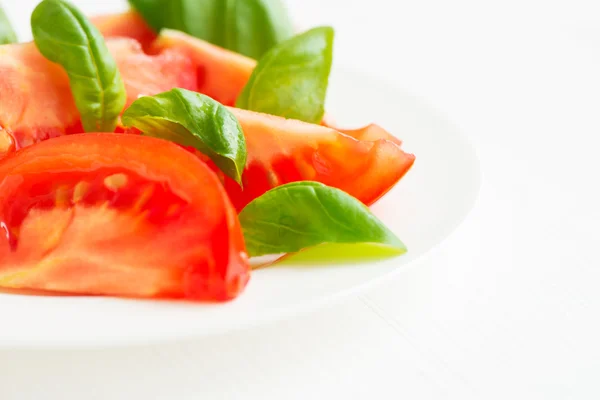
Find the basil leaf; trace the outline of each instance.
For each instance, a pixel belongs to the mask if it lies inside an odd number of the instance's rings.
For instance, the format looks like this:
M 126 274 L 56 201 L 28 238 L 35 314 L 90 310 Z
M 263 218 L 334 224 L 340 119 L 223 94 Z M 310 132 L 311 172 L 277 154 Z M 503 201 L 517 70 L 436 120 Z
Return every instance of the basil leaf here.
M 281 0 L 129 0 L 130 4 L 136 9 L 155 30 L 159 31 L 164 28 L 179 30 L 217 45 L 257 59 L 277 43 L 288 38 L 293 35 L 293 28 L 288 13 Z
M 9 20 L 0 3 L 0 45 L 15 43 L 18 41 L 17 37 Z
M 280 0 L 228 0 L 225 18 L 224 42 L 223 47 L 230 49 L 258 60 L 269 50 L 277 44 L 293 36 L 294 32 L 289 14 Z
M 280 186 L 269 191 L 246 206 L 239 215 L 248 251 L 251 256 L 294 252 L 324 243 L 353 244 L 362 243 L 379 244 L 400 254 L 406 251 L 404 244 L 358 200 L 340 190 L 315 182 L 303 181 Z
M 400 255 L 405 252 L 394 247 L 373 243 L 325 243 L 295 253 L 291 253 L 284 256 L 275 261 L 274 264 L 280 265 L 302 265 L 319 263 L 336 264 L 348 264 L 356 262 L 375 262 L 383 259 Z
M 109 51 L 102 36 L 81 11 L 65 0 L 44 0 L 35 9 L 31 17 L 31 24 L 35 43 L 41 53 L 48 59 L 61 65 L 68 74 L 76 106 L 80 113 L 85 132 L 112 132 L 116 127 L 119 115 L 125 106 L 126 100 L 125 88 L 115 61 Z
M 140 13 L 149 26 L 153 28 L 157 32 L 166 27 L 166 17 L 171 14 L 169 7 L 174 3 L 181 3 L 176 0 L 128 0 L 129 4 L 139 13 Z
M 319 27 L 306 32 L 279 44 L 272 49 L 259 61 L 250 78 L 236 102 L 237 107 L 259 112 L 300 120 L 311 123 L 320 123 L 324 114 L 325 101 L 332 61 L 334 30 L 329 27 Z
M 195 92 L 177 88 L 170 91 L 153 96 L 144 96 L 135 101 L 125 112 L 122 117 L 123 124 L 128 127 L 134 127 L 140 130 L 146 135 L 166 139 L 184 146 L 191 146 L 210 157 L 223 172 L 241 184 L 241 177 L 246 161 L 247 154 L 244 135 L 241 127 L 237 119 L 226 107 L 209 97 Z

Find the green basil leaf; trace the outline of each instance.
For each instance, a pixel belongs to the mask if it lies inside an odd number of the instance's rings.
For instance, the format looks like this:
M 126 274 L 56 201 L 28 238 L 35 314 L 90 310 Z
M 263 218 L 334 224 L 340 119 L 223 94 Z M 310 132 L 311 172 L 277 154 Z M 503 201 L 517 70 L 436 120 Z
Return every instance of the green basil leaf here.
M 396 248 L 385 245 L 373 243 L 326 243 L 294 253 L 291 253 L 275 261 L 274 264 L 280 265 L 306 265 L 326 263 L 330 265 L 335 264 L 349 264 L 359 262 L 375 262 L 384 259 L 400 255 L 404 252 Z
M 293 36 L 294 32 L 292 23 L 288 13 L 281 0 L 228 0 L 225 18 L 224 44 L 222 46 L 255 59 L 260 59 L 266 52 L 279 43 Z
M 293 29 L 289 15 L 281 0 L 129 0 L 130 4 L 136 9 L 155 30 L 159 31 L 164 28 L 179 30 L 217 45 L 257 59 L 277 43 L 288 38 L 293 35 Z
M 249 255 L 256 256 L 293 252 L 326 243 L 349 244 L 367 243 L 381 245 L 396 254 L 404 253 L 407 249 L 398 238 L 358 200 L 340 190 L 315 182 L 303 181 L 280 186 L 269 191 L 246 206 L 239 216 Z
M 171 14 L 171 10 L 169 8 L 172 3 L 181 3 L 176 0 L 128 0 L 130 6 L 140 13 L 146 22 L 158 33 L 163 28 L 167 27 L 166 17 Z
M 122 117 L 123 124 L 128 127 L 134 127 L 140 130 L 146 135 L 166 139 L 184 146 L 191 146 L 210 157 L 223 172 L 241 184 L 241 177 L 246 161 L 247 154 L 244 135 L 238 120 L 226 107 L 209 97 L 195 92 L 177 88 L 170 91 L 153 96 L 144 96 L 135 101 L 125 112 Z
M 0 3 L 0 45 L 15 43 L 18 41 L 17 37 L 9 20 Z
M 125 87 L 115 61 L 109 51 L 100 32 L 92 24 L 81 11 L 65 0 L 44 0 L 36 8 L 31 17 L 31 25 L 35 43 L 41 53 L 48 59 L 61 65 L 68 74 L 76 106 L 80 112 L 84 130 L 88 132 L 113 132 L 116 126 L 118 118 L 126 103 Z
M 259 112 L 300 120 L 311 123 L 320 123 L 324 114 L 325 101 L 332 61 L 334 33 L 333 29 L 329 27 L 319 27 L 306 32 L 279 44 L 273 48 L 259 61 L 250 78 L 236 102 L 237 107 Z

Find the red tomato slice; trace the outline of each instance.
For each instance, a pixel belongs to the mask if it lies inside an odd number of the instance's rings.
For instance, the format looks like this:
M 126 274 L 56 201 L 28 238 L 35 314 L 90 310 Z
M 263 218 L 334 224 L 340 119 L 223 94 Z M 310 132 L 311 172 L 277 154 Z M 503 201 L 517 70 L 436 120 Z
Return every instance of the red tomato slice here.
M 256 65 L 256 61 L 252 59 L 181 32 L 173 30 L 163 30 L 153 43 L 152 39 L 155 35 L 137 12 L 131 11 L 123 14 L 116 14 L 96 17 L 91 20 L 105 37 L 128 37 L 140 41 L 145 49 L 151 54 L 159 54 L 167 49 L 184 55 L 193 63 L 196 69 L 198 78 L 198 91 L 211 97 L 225 105 L 233 106 Z
M 67 75 L 61 67 L 46 60 L 37 50 L 33 44 L 0 45 L 0 115 L 0 156 L 19 148 L 30 145 L 41 140 L 67 133 L 81 132 L 78 113 L 74 104 L 70 89 Z
M 400 149 L 401 142 L 376 124 L 354 130 L 326 128 L 333 126 L 329 118 L 325 119 L 322 127 L 236 110 L 242 124 L 248 144 L 248 163 L 244 177 L 244 192 L 233 182 L 226 180 L 227 189 L 238 211 L 250 201 L 276 185 L 299 180 L 316 180 L 342 189 L 369 205 L 388 191 L 407 171 L 414 161 L 414 156 L 405 153 Z M 129 104 L 140 95 L 149 95 L 179 87 L 202 92 L 225 104 L 232 105 L 255 67 L 255 61 L 182 33 L 166 30 L 151 46 L 152 57 L 143 53 L 135 41 L 124 39 L 107 39 L 109 46 L 118 63 L 127 87 Z M 0 152 L 3 147 L 8 151 L 51 136 L 81 131 L 65 78 L 60 79 L 61 70 L 49 69 L 42 59 L 39 63 L 47 69 L 26 75 L 12 65 L 18 61 L 23 69 L 40 67 L 10 56 L 0 60 L 0 73 L 4 62 L 12 66 L 5 69 L 10 79 L 0 80 L 0 103 L 4 84 L 17 94 L 15 87 L 37 87 L 37 79 L 53 85 L 42 92 L 52 96 L 36 96 L 30 99 L 33 89 L 15 97 L 17 107 L 0 110 L 0 124 L 6 128 L 0 132 Z M 128 18 L 133 22 L 131 36 L 135 37 L 141 28 L 135 26 L 135 20 L 128 14 L 112 23 L 109 18 L 104 21 L 104 26 L 113 27 Z M 21 109 L 32 110 L 26 118 L 17 118 Z M 51 102 L 68 98 L 59 107 Z M 48 116 L 54 116 L 49 123 L 45 122 Z M 44 113 L 34 112 L 38 109 L 45 109 Z M 128 34 L 124 28 L 120 34 Z
M 123 38 L 118 39 L 111 39 L 107 41 L 110 52 L 114 56 L 126 88 L 127 98 L 125 109 L 141 96 L 158 94 L 172 89 L 176 87 L 191 90 L 197 90 L 198 86 L 196 71 L 193 63 L 185 56 L 176 51 L 167 49 L 152 56 L 148 55 L 141 51 L 139 43 L 134 40 Z
M 164 30 L 152 46 L 152 52 L 157 53 L 169 50 L 186 55 L 196 67 L 198 79 L 198 91 L 215 99 L 224 105 L 233 106 L 237 98 L 243 89 L 256 65 L 256 61 L 242 55 L 214 45 L 181 32 L 170 30 Z
M 347 131 L 346 134 L 327 127 L 234 108 L 229 108 L 239 120 L 245 134 L 248 157 L 247 164 L 243 174 L 243 189 L 235 182 L 220 175 L 224 180 L 226 189 L 236 209 L 241 210 L 244 206 L 270 189 L 280 185 L 296 181 L 308 180 L 317 181 L 343 190 L 368 205 L 372 204 L 392 188 L 406 173 L 414 163 L 415 157 L 402 151 L 399 141 L 380 127 L 372 125 L 360 130 Z
M 33 43 L 0 46 L 0 126 L 0 157 L 15 150 L 49 138 L 66 134 L 82 132 L 80 117 L 73 100 L 67 75 L 61 67 L 46 60 L 37 50 Z M 196 70 L 191 61 L 185 56 L 175 51 L 166 50 L 154 56 L 149 56 L 143 52 L 138 42 L 131 39 L 122 38 L 107 40 L 107 44 L 118 65 L 127 90 L 127 107 L 141 95 L 152 95 L 178 87 L 197 90 Z
M 198 158 L 173 143 L 142 136 L 101 133 L 72 135 L 49 140 L 16 152 L 0 164 L 0 287 L 15 289 L 33 289 L 83 294 L 223 301 L 233 298 L 243 290 L 249 278 L 249 267 L 241 230 L 234 210 L 215 174 Z
M 134 39 L 142 44 L 144 49 L 148 49 L 152 43 L 156 38 L 156 34 L 139 13 L 132 10 L 124 13 L 96 16 L 91 18 L 91 22 L 96 26 L 105 37 L 125 37 Z
M 156 40 L 151 42 L 156 36 L 138 13 L 132 11 L 122 14 L 116 14 L 96 17 L 91 20 L 105 37 L 128 37 L 140 41 L 145 49 L 152 54 L 162 53 L 166 48 L 184 55 L 193 62 L 197 72 L 199 86 L 198 91 L 211 97 L 225 105 L 233 106 L 256 65 L 255 60 L 178 31 L 170 30 L 163 30 Z
M 393 187 L 413 165 L 415 157 L 400 150 L 401 141 L 382 128 L 374 124 L 358 129 L 334 129 L 328 118 L 324 118 L 323 127 L 236 109 L 232 109 L 242 124 L 246 139 L 248 152 L 248 162 L 243 176 L 244 190 L 231 180 L 223 178 L 229 195 L 237 209 L 241 210 L 246 204 L 273 187 L 290 182 L 304 180 L 315 180 L 344 190 L 368 205 L 372 204 Z M 233 104 L 249 78 L 256 63 L 250 59 L 179 32 L 165 31 L 159 36 L 152 49 L 181 51 L 188 55 L 199 68 L 199 91 L 210 96 L 227 105 Z

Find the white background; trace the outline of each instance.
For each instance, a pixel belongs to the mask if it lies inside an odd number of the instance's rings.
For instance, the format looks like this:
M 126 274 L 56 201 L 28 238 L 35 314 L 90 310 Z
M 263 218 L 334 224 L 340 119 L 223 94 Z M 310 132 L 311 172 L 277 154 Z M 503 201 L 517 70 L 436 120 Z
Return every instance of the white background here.
M 337 63 L 378 75 L 427 100 L 456 123 L 477 146 L 485 177 L 479 203 L 468 221 L 430 258 L 388 283 L 332 307 L 305 316 L 207 340 L 131 349 L 54 352 L 0 351 L 0 399 L 86 399 L 366 399 L 522 399 L 600 399 L 600 263 L 598 258 L 600 210 L 600 12 L 593 1 L 481 0 L 358 1 L 298 0 L 289 3 L 300 25 L 333 24 L 337 29 Z M 12 16 L 29 13 L 35 1 L 3 0 Z M 110 8 L 109 1 L 78 1 L 86 10 Z

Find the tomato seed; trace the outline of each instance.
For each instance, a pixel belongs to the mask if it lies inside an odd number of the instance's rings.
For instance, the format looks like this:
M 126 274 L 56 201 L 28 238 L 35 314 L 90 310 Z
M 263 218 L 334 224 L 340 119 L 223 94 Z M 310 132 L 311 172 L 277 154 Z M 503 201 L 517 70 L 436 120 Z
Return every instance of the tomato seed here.
M 128 180 L 127 176 L 123 173 L 119 173 L 108 176 L 104 180 L 104 184 L 108 189 L 113 191 L 117 191 L 127 185 Z
M 73 203 L 79 203 L 87 193 L 90 187 L 90 183 L 83 181 L 79 181 L 76 185 L 73 192 Z

